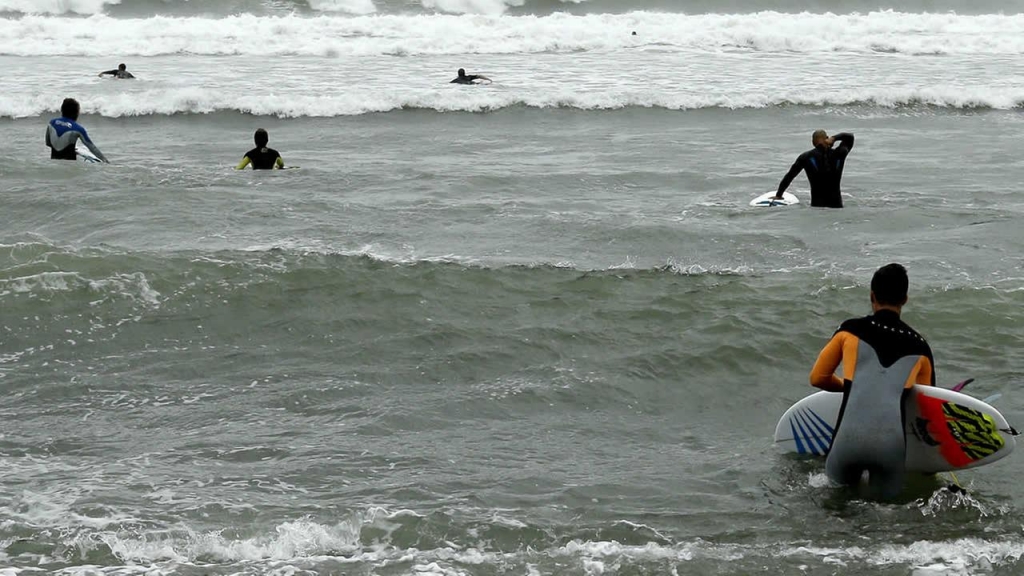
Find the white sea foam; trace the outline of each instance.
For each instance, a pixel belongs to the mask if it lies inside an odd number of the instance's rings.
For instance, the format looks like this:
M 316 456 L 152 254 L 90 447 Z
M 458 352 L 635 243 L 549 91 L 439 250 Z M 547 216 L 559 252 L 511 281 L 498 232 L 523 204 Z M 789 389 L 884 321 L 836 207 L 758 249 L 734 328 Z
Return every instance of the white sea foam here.
M 43 272 L 21 277 L 0 279 L 0 297 L 14 294 L 35 297 L 60 292 L 66 292 L 86 289 L 93 294 L 139 301 L 149 306 L 158 306 L 160 294 L 151 288 L 145 276 L 142 272 L 118 274 L 98 279 L 89 279 L 76 272 Z
M 573 540 L 565 543 L 510 552 L 497 551 L 471 545 L 446 544 L 435 548 L 401 548 L 392 543 L 391 534 L 400 527 L 403 518 L 420 516 L 408 510 L 390 511 L 374 507 L 355 513 L 336 523 L 323 523 L 307 517 L 283 522 L 265 533 L 241 538 L 226 537 L 221 531 L 197 531 L 181 524 L 170 529 L 143 531 L 117 529 L 130 519 L 113 516 L 98 524 L 71 523 L 77 528 L 63 544 L 86 552 L 102 544 L 127 565 L 158 565 L 172 573 L 176 564 L 205 563 L 275 567 L 296 562 L 314 566 L 325 561 L 381 567 L 407 562 L 422 573 L 465 574 L 468 566 L 530 566 L 556 561 L 560 566 L 575 565 L 585 571 L 600 571 L 601 567 L 667 562 L 684 566 L 693 561 L 738 562 L 781 557 L 814 564 L 856 566 L 899 566 L 962 573 L 1018 566 L 1024 556 L 1024 542 L 1016 538 L 967 538 L 939 541 L 922 540 L 908 544 L 867 543 L 857 546 L 798 544 L 747 544 L 713 543 L 699 539 L 674 543 L 625 544 L 617 541 Z M 48 500 L 23 508 L 37 510 L 30 518 L 14 515 L 16 521 L 52 527 L 63 518 L 76 494 L 68 492 L 56 507 Z M 369 545 L 361 541 L 362 529 L 371 526 L 385 532 Z M 499 517 L 502 525 L 518 528 L 524 524 L 513 518 Z
M 504 13 L 511 7 L 524 6 L 528 0 L 420 0 L 420 4 L 426 9 L 452 13 L 467 14 L 499 15 Z M 580 4 L 587 0 L 559 0 L 564 3 Z
M 102 12 L 106 7 L 119 4 L 123 0 L 0 0 L 0 12 L 12 12 L 26 14 L 96 14 Z
M 396 550 L 383 554 L 374 549 L 364 549 L 359 540 L 361 527 L 370 526 L 383 530 L 388 535 L 400 526 L 395 522 L 404 517 L 417 517 L 417 513 L 407 510 L 389 511 L 374 506 L 334 524 L 324 524 L 305 518 L 282 523 L 275 527 L 274 533 L 241 539 L 226 538 L 219 532 L 199 532 L 189 529 L 136 534 L 106 532 L 96 535 L 119 559 L 128 562 L 193 561 L 199 558 L 210 558 L 222 562 L 249 562 L 263 560 L 283 561 L 327 556 L 344 557 L 352 562 L 361 561 L 373 562 L 382 557 L 396 557 L 406 555 L 408 551 Z
M 959 109 L 1013 109 L 1024 106 L 1024 87 L 1016 89 L 970 88 L 951 86 L 928 88 L 901 88 L 878 86 L 855 90 L 809 93 L 805 91 L 688 94 L 624 88 L 587 92 L 556 89 L 548 91 L 476 90 L 472 94 L 460 93 L 446 88 L 400 91 L 384 89 L 328 94 L 254 94 L 250 92 L 233 93 L 225 89 L 187 88 L 145 91 L 108 95 L 95 99 L 79 96 L 83 113 L 115 117 L 232 112 L 285 118 L 350 116 L 413 109 L 447 112 L 488 112 L 517 107 L 545 109 L 612 110 L 632 108 L 656 108 L 670 110 L 691 110 L 712 108 L 741 109 L 797 105 L 813 107 L 834 106 L 874 106 L 891 109 L 913 106 Z M 0 96 L 0 117 L 21 118 L 49 115 L 54 112 L 54 98 L 46 95 Z
M 37 529 L 62 529 L 70 532 L 85 529 L 103 530 L 112 527 L 117 527 L 137 521 L 135 517 L 125 512 L 107 511 L 105 515 L 81 514 L 75 504 L 87 493 L 94 489 L 97 484 L 87 485 L 95 481 L 90 478 L 84 486 L 71 486 L 36 492 L 26 489 L 10 495 L 6 506 L 0 506 L 0 513 L 5 523 L 27 526 Z M 59 472 L 81 472 L 82 469 L 56 459 L 30 458 L 26 459 L 20 458 L 0 458 L 0 464 L 4 464 L 8 474 L 38 474 L 42 476 Z
M 0 55 L 62 55 L 107 56 L 112 54 L 150 56 L 167 54 L 364 56 L 373 55 L 504 54 L 625 49 L 658 51 L 729 50 L 793 53 L 896 53 L 922 55 L 982 54 L 991 55 L 1024 55 L 1024 15 L 968 15 L 879 12 L 864 14 L 785 14 L 774 12 L 741 15 L 715 14 L 694 15 L 635 12 L 624 14 L 521 16 L 447 15 L 442 14 L 342 16 L 324 15 L 316 17 L 235 15 L 222 18 L 180 18 L 160 16 L 142 19 L 120 19 L 98 14 L 83 20 L 48 16 L 32 16 L 0 20 Z M 375 8 L 368 0 L 312 0 L 325 9 L 368 14 Z M 497 0 L 427 0 L 432 2 L 458 4 L 470 12 L 474 3 L 502 3 Z
M 829 547 L 801 546 L 785 550 L 781 553 L 786 556 L 812 556 L 833 564 L 863 563 L 874 566 L 907 565 L 917 568 L 927 568 L 941 573 L 972 574 L 979 570 L 991 570 L 993 566 L 1010 566 L 1018 564 L 1024 554 L 1024 542 L 1010 540 L 992 541 L 973 538 L 965 538 L 951 541 L 918 541 L 908 545 L 883 545 L 863 547 Z
M 814 488 L 827 488 L 832 486 L 832 482 L 825 473 L 808 473 L 808 485 Z
M 370 14 L 376 12 L 376 7 L 372 0 L 308 0 L 310 7 L 316 10 L 326 12 L 340 12 L 350 14 Z
M 304 520 L 283 523 L 276 527 L 274 535 L 240 540 L 231 540 L 216 532 L 202 533 L 188 531 L 184 538 L 168 534 L 134 537 L 108 533 L 99 537 L 119 559 L 128 562 L 138 562 L 162 560 L 186 561 L 201 557 L 208 557 L 223 561 L 279 560 L 308 557 L 354 550 L 358 542 L 359 522 L 342 522 L 332 526 Z
M 111 6 L 122 4 L 123 0 L 0 0 L 0 12 L 6 12 L 26 14 L 77 14 L 88 15 L 105 13 Z M 444 12 L 498 15 L 504 13 L 511 7 L 523 6 L 527 0 L 419 0 L 418 4 L 424 9 Z M 378 8 L 373 0 L 305 0 L 308 7 L 315 11 L 331 13 L 368 14 L 376 12 Z M 560 0 L 565 3 L 580 4 L 587 0 Z
M 522 6 L 526 0 L 422 0 L 422 4 L 425 8 L 457 13 L 488 14 L 501 14 L 510 6 Z
M 100 14 L 112 6 L 121 4 L 123 0 L 0 0 L 0 12 L 9 12 L 27 14 Z M 464 13 L 497 15 L 506 12 L 509 7 L 525 5 L 526 0 L 420 0 L 419 3 L 424 9 L 455 13 Z M 368 14 L 378 11 L 373 0 L 305 0 L 311 10 L 330 13 L 337 12 L 351 14 Z M 560 0 L 566 3 L 579 4 L 587 0 Z

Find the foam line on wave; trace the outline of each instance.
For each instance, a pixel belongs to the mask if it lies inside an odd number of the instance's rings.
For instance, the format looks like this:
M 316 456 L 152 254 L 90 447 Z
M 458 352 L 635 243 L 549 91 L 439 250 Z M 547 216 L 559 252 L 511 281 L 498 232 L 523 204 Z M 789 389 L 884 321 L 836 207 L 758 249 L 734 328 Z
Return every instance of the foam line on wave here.
M 722 3 L 716 0 L 219 0 L 196 1 L 184 0 L 0 0 L 0 14 L 82 14 L 138 15 L 218 13 L 285 14 L 293 12 L 303 14 L 330 13 L 338 14 L 405 13 L 414 10 L 427 13 L 438 12 L 494 15 L 507 14 L 548 14 L 559 11 L 570 11 L 574 13 L 620 13 L 634 11 L 663 11 L 692 14 L 713 13 L 722 11 Z M 846 13 L 865 12 L 879 8 L 878 0 L 851 0 L 838 4 L 832 0 L 804 0 L 796 4 L 790 0 L 733 0 L 728 3 L 729 10 L 739 13 L 748 13 L 764 10 L 794 11 L 804 10 L 816 13 L 842 12 Z M 952 12 L 978 14 L 1008 12 L 1018 8 L 1011 0 L 975 0 L 967 4 L 961 0 L 907 0 L 890 4 L 904 11 L 942 13 Z
M 244 11 L 258 14 L 289 9 L 296 11 L 307 9 L 314 12 L 362 15 L 375 13 L 380 9 L 396 11 L 407 7 L 407 5 L 385 0 L 293 0 L 289 3 L 285 2 L 268 3 L 261 0 L 250 0 L 247 5 L 243 3 Z M 85 15 L 108 14 L 123 4 L 122 0 L 0 0 L 0 13 L 68 15 Z M 501 15 L 510 8 L 524 6 L 526 0 L 419 0 L 418 4 L 426 12 L 436 11 L 459 14 Z M 151 12 L 155 15 L 168 8 L 168 1 L 150 1 Z M 218 9 L 215 4 L 208 2 L 196 10 L 205 12 Z M 239 6 L 235 3 L 224 3 L 224 11 L 237 12 Z M 588 0 L 559 0 L 555 3 L 582 4 Z M 187 8 L 186 0 L 180 0 L 179 5 L 169 7 L 175 9 Z M 132 8 L 139 10 L 141 2 L 132 2 Z
M 0 13 L 31 14 L 77 14 L 86 15 L 102 13 L 110 7 L 121 3 L 121 0 L 0 0 Z
M 562 12 L 546 16 L 376 15 L 355 17 L 286 15 L 264 17 L 246 14 L 215 18 L 154 16 L 150 18 L 122 19 L 98 14 L 85 19 L 47 16 L 0 19 L 0 55 L 23 56 L 153 56 L 173 54 L 210 55 L 304 55 L 330 57 L 392 55 L 506 54 L 634 49 L 653 49 L 661 51 L 717 51 L 728 49 L 758 52 L 799 53 L 892 53 L 916 55 L 1024 55 L 1024 14 L 1002 15 L 911 14 L 887 11 L 862 14 L 788 14 L 768 11 L 751 14 L 711 14 L 693 15 L 638 12 L 622 14 L 569 15 Z
M 328 118 L 400 111 L 464 112 L 469 113 L 495 112 L 511 108 L 562 109 L 594 111 L 646 108 L 678 111 L 712 109 L 758 109 L 793 106 L 901 109 L 1010 110 L 1024 107 L 1024 89 L 950 86 L 919 89 L 892 88 L 882 86 L 831 94 L 794 91 L 790 93 L 674 94 L 642 89 L 611 89 L 586 92 L 559 90 L 551 92 L 479 91 L 471 97 L 445 87 L 400 93 L 393 90 L 364 90 L 360 93 L 321 95 L 232 93 L 227 89 L 168 89 L 80 98 L 83 113 L 113 118 L 189 114 L 235 114 L 287 118 Z M 0 118 L 28 118 L 52 115 L 52 97 L 36 94 L 29 96 L 9 95 L 0 97 Z

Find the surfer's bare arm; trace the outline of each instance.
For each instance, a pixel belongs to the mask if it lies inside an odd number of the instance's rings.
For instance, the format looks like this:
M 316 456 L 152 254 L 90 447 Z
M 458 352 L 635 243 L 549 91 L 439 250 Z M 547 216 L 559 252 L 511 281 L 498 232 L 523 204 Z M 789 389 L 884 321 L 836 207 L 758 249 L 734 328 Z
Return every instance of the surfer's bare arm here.
M 843 380 L 834 374 L 843 358 L 843 348 L 847 338 L 852 336 L 847 333 L 841 331 L 836 333 L 820 353 L 811 371 L 809 380 L 811 385 L 826 391 L 841 392 L 844 387 Z
M 250 163 L 251 161 L 249 157 L 245 156 L 240 163 L 236 166 L 235 170 L 242 170 L 246 168 Z
M 285 165 L 282 157 L 278 156 L 275 162 L 275 167 L 278 169 L 284 169 Z

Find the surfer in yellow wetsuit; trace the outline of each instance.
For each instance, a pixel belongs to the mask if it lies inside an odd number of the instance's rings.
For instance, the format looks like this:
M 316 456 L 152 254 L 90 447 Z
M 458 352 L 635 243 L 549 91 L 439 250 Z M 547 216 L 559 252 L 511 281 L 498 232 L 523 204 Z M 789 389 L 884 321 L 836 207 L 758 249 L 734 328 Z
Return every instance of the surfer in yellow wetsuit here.
M 269 140 L 269 136 L 266 130 L 261 128 L 256 130 L 254 137 L 256 147 L 245 154 L 242 160 L 236 168 L 236 170 L 242 170 L 251 164 L 254 170 L 271 169 L 284 169 L 285 167 L 283 159 L 277 151 L 267 146 Z
M 810 385 L 829 391 L 843 393 L 843 400 L 826 463 L 827 474 L 834 481 L 852 486 L 859 483 L 864 472 L 869 473 L 869 485 L 879 497 L 891 498 L 902 490 L 906 451 L 902 403 L 905 392 L 915 384 L 935 385 L 932 351 L 924 338 L 899 318 L 907 301 L 909 278 L 903 265 L 893 263 L 878 269 L 871 280 L 870 298 L 873 314 L 845 321 L 820 353 L 810 375 Z M 842 378 L 834 374 L 841 363 Z

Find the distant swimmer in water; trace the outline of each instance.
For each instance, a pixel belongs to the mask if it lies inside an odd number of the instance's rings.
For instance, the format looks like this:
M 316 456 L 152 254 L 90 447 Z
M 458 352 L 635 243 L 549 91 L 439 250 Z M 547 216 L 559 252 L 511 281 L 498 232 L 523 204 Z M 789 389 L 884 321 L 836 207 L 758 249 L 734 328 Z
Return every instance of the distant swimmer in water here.
M 813 149 L 800 155 L 780 183 L 775 198 L 781 200 L 784 193 L 796 176 L 802 171 L 806 171 L 811 190 L 811 207 L 843 208 L 843 204 L 841 196 L 840 185 L 846 158 L 854 145 L 854 135 L 850 133 L 840 133 L 830 138 L 824 130 L 817 130 L 812 135 Z M 834 142 L 839 142 L 839 147 L 833 148 Z
M 254 133 L 255 148 L 246 153 L 236 170 L 242 170 L 251 164 L 254 170 L 284 169 L 285 167 L 283 159 L 277 151 L 267 146 L 269 140 L 269 136 L 267 131 L 261 128 Z
M 457 78 L 453 79 L 450 83 L 461 84 L 471 84 L 478 83 L 475 81 L 482 81 L 491 82 L 490 79 L 482 75 L 467 75 L 464 69 L 459 68 Z
M 105 75 L 110 75 L 115 78 L 122 79 L 133 79 L 136 77 L 126 70 L 126 65 L 123 63 L 121 63 L 116 70 L 111 70 L 102 72 L 97 75 L 101 77 Z
M 50 149 L 50 159 L 73 160 L 77 159 L 76 144 L 80 138 L 94 155 L 104 162 L 110 163 L 91 140 L 85 128 L 77 123 L 80 111 L 80 105 L 75 99 L 67 98 L 61 103 L 61 117 L 52 119 L 47 126 L 45 137 L 45 143 Z

